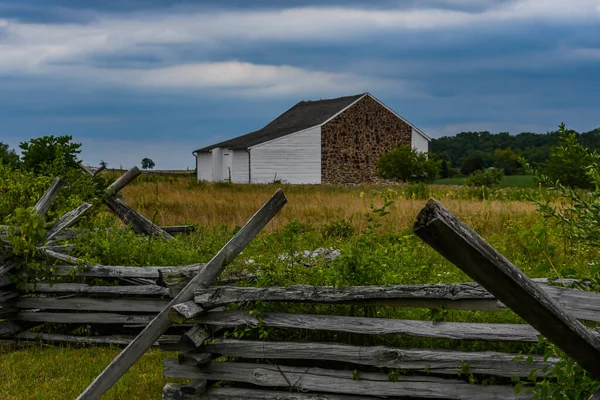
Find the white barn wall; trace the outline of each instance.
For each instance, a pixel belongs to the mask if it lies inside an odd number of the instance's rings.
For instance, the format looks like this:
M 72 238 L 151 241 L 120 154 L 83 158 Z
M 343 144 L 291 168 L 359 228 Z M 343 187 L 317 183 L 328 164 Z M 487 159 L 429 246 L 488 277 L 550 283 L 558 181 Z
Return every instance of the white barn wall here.
M 275 177 L 287 183 L 298 184 L 316 184 L 321 183 L 321 127 L 317 126 L 258 145 L 251 148 L 251 183 L 271 183 Z
M 209 153 L 197 153 L 196 156 L 197 180 L 199 181 L 203 180 L 208 181 L 212 181 L 212 154 L 208 152 Z
M 249 154 L 244 150 L 233 150 L 232 175 L 232 183 L 249 183 Z
M 420 152 L 428 152 L 429 141 L 424 137 L 413 129 L 412 128 L 411 141 L 411 146 Z

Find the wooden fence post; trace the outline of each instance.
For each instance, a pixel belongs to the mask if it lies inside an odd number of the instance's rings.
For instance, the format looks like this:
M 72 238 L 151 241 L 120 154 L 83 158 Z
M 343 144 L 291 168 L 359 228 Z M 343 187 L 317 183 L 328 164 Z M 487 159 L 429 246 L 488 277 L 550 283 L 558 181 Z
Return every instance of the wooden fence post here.
M 231 262 L 250 242 L 279 211 L 288 202 L 280 188 L 205 266 L 181 291 L 147 326 L 108 366 L 80 395 L 77 399 L 97 399 L 109 389 L 160 337 L 171 325 L 168 313 L 172 305 L 192 300 L 195 288 L 204 288 L 214 282 L 225 266 Z
M 51 204 L 64 184 L 64 183 L 58 176 L 52 183 L 51 185 L 37 203 L 35 204 L 34 208 L 38 215 L 42 215 L 46 214 Z
M 422 239 L 442 255 L 471 277 L 562 350 L 597 379 L 600 379 L 600 342 L 592 332 L 566 311 L 528 277 L 482 238 L 434 199 L 430 199 L 418 215 L 414 227 L 414 232 Z

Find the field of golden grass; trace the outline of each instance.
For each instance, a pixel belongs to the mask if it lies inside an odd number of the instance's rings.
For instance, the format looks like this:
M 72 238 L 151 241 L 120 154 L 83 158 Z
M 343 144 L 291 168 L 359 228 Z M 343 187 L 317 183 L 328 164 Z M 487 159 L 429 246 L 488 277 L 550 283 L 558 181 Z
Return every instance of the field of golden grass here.
M 390 215 L 382 220 L 383 230 L 390 231 L 411 227 L 416 216 L 427 200 L 423 199 L 406 198 L 400 186 L 358 186 L 354 187 L 310 185 L 237 185 L 196 183 L 188 179 L 175 179 L 170 181 L 142 182 L 128 186 L 123 192 L 125 200 L 140 212 L 160 225 L 174 225 L 188 223 L 210 226 L 226 225 L 231 227 L 243 224 L 278 188 L 282 188 L 288 199 L 288 204 L 266 229 L 271 230 L 279 228 L 293 220 L 318 226 L 340 219 L 351 219 L 360 230 L 365 223 L 364 213 L 369 212 L 371 201 L 377 206 L 382 205 L 384 195 L 395 202 L 390 208 Z M 437 186 L 433 195 L 449 209 L 481 233 L 495 233 L 500 231 L 510 219 L 532 220 L 536 218 L 535 207 L 532 203 L 524 201 L 454 199 L 445 193 L 457 189 L 450 187 Z

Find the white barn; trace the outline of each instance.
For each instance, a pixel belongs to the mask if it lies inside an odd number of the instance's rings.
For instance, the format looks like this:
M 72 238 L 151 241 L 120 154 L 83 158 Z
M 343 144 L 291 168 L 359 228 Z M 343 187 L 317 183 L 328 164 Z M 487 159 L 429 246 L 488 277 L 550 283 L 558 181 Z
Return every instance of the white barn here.
M 267 183 L 278 181 L 295 184 L 346 183 L 360 183 L 377 181 L 376 161 L 383 154 L 400 145 L 410 145 L 422 152 L 427 152 L 430 138 L 417 128 L 368 93 L 317 101 L 301 101 L 260 130 L 219 143 L 198 149 L 193 152 L 196 158 L 197 179 L 216 182 L 230 180 L 235 183 Z

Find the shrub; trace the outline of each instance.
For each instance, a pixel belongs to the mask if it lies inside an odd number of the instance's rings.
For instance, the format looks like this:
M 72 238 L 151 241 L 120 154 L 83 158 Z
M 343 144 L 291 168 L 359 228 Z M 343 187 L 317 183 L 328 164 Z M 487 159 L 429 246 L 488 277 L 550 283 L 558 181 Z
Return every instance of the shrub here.
M 527 171 L 534 174 L 540 183 L 559 194 L 559 198 L 564 206 L 558 207 L 547 201 L 535 201 L 539 214 L 546 220 L 555 221 L 559 228 L 558 234 L 569 240 L 572 246 L 578 246 L 579 253 L 591 249 L 596 255 L 587 270 L 579 271 L 569 266 L 561 268 L 550 263 L 543 266 L 546 273 L 555 273 L 550 278 L 568 277 L 587 281 L 587 285 L 581 285 L 580 289 L 587 290 L 600 291 L 600 259 L 597 255 L 597 250 L 600 245 L 600 216 L 598 212 L 600 205 L 600 155 L 595 152 L 590 152 L 576 140 L 574 133 L 565 129 L 565 125 L 561 123 L 559 143 L 552 150 L 552 162 L 548 163 L 546 170 L 556 174 L 552 177 L 535 171 L 523 160 L 521 161 Z M 545 374 L 543 379 L 530 382 L 531 386 L 526 388 L 526 392 L 533 393 L 535 398 L 564 399 L 586 399 L 600 389 L 600 383 L 592 377 L 553 344 L 542 342 L 546 347 L 545 356 L 556 356 L 561 359 L 552 369 L 543 371 Z M 583 194 L 572 187 L 585 184 L 595 189 Z M 543 243 L 538 250 L 554 253 L 554 247 Z M 517 389 L 524 389 L 523 381 Z M 559 171 L 562 164 L 565 171 Z M 572 160 L 568 157 L 578 157 Z
M 18 170 L 8 165 L 0 163 L 0 221 L 18 208 L 35 204 L 33 202 L 41 196 L 47 188 L 51 182 L 50 178 L 42 176 L 37 176 L 31 172 Z
M 351 219 L 340 218 L 327 224 L 323 226 L 322 231 L 322 235 L 326 238 L 348 238 L 352 237 L 355 233 L 355 228 L 352 223 Z
M 481 187 L 490 187 L 494 185 L 498 184 L 502 181 L 504 174 L 504 170 L 497 168 L 492 168 L 485 170 L 478 170 L 473 173 L 466 178 L 465 183 L 468 186 L 472 187 L 476 186 Z
M 456 177 L 460 175 L 460 169 L 456 168 L 454 168 L 450 167 L 448 170 L 448 178 L 452 178 Z
M 586 169 L 592 162 L 593 156 L 591 152 L 577 140 L 575 132 L 565 128 L 565 124 L 563 122 L 559 127 L 559 143 L 551 148 L 549 157 L 544 169 L 545 175 L 549 178 L 562 184 L 571 187 L 588 188 L 592 187 L 591 177 L 587 174 Z
M 420 183 L 404 186 L 404 194 L 405 198 L 414 199 L 428 199 L 430 196 L 430 186 L 422 182 L 418 182 Z
M 404 145 L 394 149 L 380 157 L 378 161 L 379 174 L 381 178 L 399 180 L 405 182 L 432 182 L 438 177 L 440 160 L 436 161 L 432 159 L 428 159 L 425 153 L 420 152 L 408 145 Z

